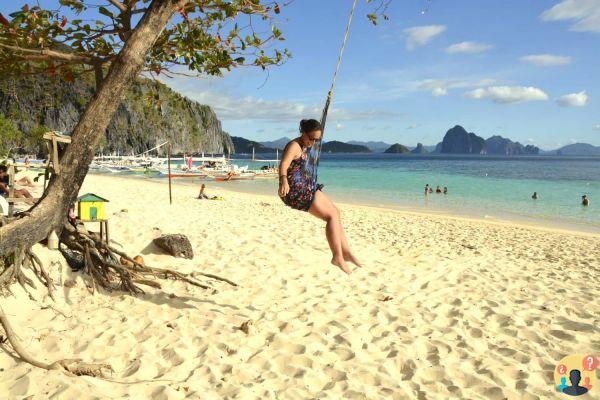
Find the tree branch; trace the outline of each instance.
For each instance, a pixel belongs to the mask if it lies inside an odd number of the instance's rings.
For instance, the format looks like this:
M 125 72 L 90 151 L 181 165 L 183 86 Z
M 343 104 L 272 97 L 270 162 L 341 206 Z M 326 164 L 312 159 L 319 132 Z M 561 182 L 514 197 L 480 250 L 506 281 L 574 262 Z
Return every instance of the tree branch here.
M 60 52 L 58 51 L 46 49 L 29 49 L 0 43 L 0 48 L 14 51 L 22 54 L 21 57 L 31 60 L 45 60 L 49 59 L 66 61 L 74 63 L 80 63 L 93 65 L 99 59 L 92 57 L 84 56 Z
M 122 12 L 124 12 L 128 11 L 128 7 L 116 0 L 107 0 L 116 7 Z

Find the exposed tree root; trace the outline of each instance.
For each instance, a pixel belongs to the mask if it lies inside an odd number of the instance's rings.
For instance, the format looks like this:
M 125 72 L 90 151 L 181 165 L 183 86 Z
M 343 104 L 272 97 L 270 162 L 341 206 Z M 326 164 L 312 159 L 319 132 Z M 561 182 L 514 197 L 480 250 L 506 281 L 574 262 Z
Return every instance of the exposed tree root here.
M 185 274 L 169 269 L 150 267 L 137 261 L 125 253 L 102 241 L 98 234 L 81 229 L 77 229 L 70 225 L 65 225 L 61 239 L 62 243 L 71 250 L 70 257 L 77 256 L 77 253 L 82 255 L 85 265 L 84 270 L 90 278 L 88 286 L 93 292 L 98 286 L 110 291 L 115 290 L 121 290 L 133 294 L 140 294 L 145 292 L 138 285 L 143 285 L 160 288 L 160 284 L 155 281 L 156 278 L 179 280 L 204 289 L 215 289 L 197 280 L 194 274 Z M 233 286 L 237 286 L 237 284 L 228 279 L 211 274 L 197 273 L 210 278 L 225 282 Z
M 78 359 L 67 359 L 59 360 L 49 364 L 40 361 L 33 358 L 26 350 L 17 339 L 15 334 L 2 308 L 0 306 L 0 322 L 5 332 L 7 338 L 13 349 L 22 360 L 37 367 L 49 370 L 60 370 L 73 375 L 84 375 L 98 377 L 104 377 L 103 371 L 107 371 L 114 372 L 111 366 L 107 364 L 95 363 L 85 363 Z
M 195 279 L 197 275 L 203 276 L 237 286 L 233 281 L 215 275 L 199 272 L 191 274 L 183 274 L 173 270 L 146 266 L 101 240 L 99 234 L 88 232 L 84 228 L 77 229 L 66 223 L 61 236 L 61 243 L 70 250 L 60 249 L 71 266 L 82 270 L 88 288 L 92 294 L 100 288 L 109 291 L 119 290 L 135 295 L 144 293 L 140 286 L 148 286 L 160 289 L 161 285 L 156 281 L 157 278 L 179 280 L 204 289 L 217 290 Z M 27 290 L 27 287 L 35 288 L 34 282 L 23 273 L 23 269 L 30 268 L 39 280 L 48 290 L 50 296 L 54 301 L 53 290 L 53 281 L 45 270 L 41 261 L 32 251 L 21 247 L 13 255 L 1 257 L 0 262 L 4 267 L 0 275 L 0 289 L 10 290 L 10 284 L 17 282 Z M 34 359 L 19 342 L 6 316 L 0 306 L 0 322 L 13 349 L 23 361 L 47 370 L 60 370 L 69 374 L 102 377 L 104 371 L 113 371 L 109 364 L 85 363 L 78 359 L 62 359 L 49 364 Z

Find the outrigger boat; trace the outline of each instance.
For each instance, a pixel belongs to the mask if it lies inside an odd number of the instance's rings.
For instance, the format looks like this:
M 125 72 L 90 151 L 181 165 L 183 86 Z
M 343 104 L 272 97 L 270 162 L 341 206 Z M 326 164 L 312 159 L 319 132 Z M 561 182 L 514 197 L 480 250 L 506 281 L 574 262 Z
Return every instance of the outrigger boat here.
M 247 171 L 238 173 L 231 171 L 229 173 L 223 174 L 214 175 L 214 177 L 215 181 L 219 182 L 237 180 L 251 180 L 255 179 L 256 175 L 254 172 L 249 172 Z

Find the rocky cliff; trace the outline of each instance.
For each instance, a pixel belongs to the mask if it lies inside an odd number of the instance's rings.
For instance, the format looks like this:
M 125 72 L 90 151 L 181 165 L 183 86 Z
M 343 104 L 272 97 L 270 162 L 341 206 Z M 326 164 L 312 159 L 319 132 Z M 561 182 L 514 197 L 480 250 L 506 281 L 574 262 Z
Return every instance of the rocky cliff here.
M 416 147 L 412 150 L 411 151 L 412 154 L 427 154 L 428 152 L 428 150 L 424 147 L 422 143 L 418 143 Z
M 442 144 L 441 153 L 475 154 L 485 154 L 485 140 L 473 133 L 469 133 L 461 126 L 457 125 L 446 132 Z
M 496 135 L 489 138 L 485 140 L 485 146 L 487 154 L 508 155 L 537 155 L 539 152 L 539 148 L 532 145 L 528 145 L 524 146 L 518 142 L 514 142 L 509 139 Z
M 173 153 L 184 152 L 200 152 L 213 153 L 234 152 L 234 147 L 229 135 L 222 130 L 220 121 L 210 107 L 195 102 L 180 95 L 161 83 L 139 78 L 132 86 L 119 106 L 108 127 L 104 139 L 100 142 L 99 152 L 128 154 L 142 152 L 167 140 L 171 140 Z M 66 82 L 60 79 L 46 76 L 29 76 L 17 78 L 0 77 L 0 114 L 13 121 L 27 135 L 34 127 L 43 125 L 53 130 L 69 132 L 73 129 L 85 107 L 94 93 L 94 86 L 91 78 L 81 78 L 73 82 Z

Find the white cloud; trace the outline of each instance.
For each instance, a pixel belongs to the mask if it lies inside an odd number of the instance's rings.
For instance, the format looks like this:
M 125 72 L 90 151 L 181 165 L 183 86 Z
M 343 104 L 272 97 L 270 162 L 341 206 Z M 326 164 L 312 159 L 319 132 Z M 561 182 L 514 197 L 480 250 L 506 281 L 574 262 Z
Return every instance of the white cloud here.
M 600 124 L 597 124 L 593 126 L 593 129 L 596 130 L 600 131 Z
M 566 107 L 582 107 L 587 105 L 588 97 L 587 93 L 585 91 L 581 91 L 581 92 L 564 95 L 557 99 L 556 101 L 559 106 Z
M 337 123 L 335 127 L 336 131 L 340 131 L 340 130 L 344 129 L 344 125 L 343 125 L 339 123 Z
M 480 88 L 464 93 L 464 96 L 473 99 L 490 99 L 496 103 L 500 104 L 515 103 L 529 101 L 543 101 L 548 100 L 548 95 L 543 90 L 534 87 L 512 86 L 493 86 L 485 88 Z
M 538 55 L 532 55 L 524 56 L 520 58 L 521 61 L 540 66 L 558 66 L 567 65 L 572 63 L 572 57 L 568 56 L 563 56 L 547 54 L 540 54 Z
M 416 85 L 417 89 L 431 91 L 432 96 L 437 97 L 445 96 L 449 94 L 449 89 L 472 88 L 491 85 L 497 82 L 493 79 L 427 79 L 417 82 Z
M 446 26 L 442 25 L 430 25 L 426 26 L 421 26 L 408 28 L 403 31 L 407 34 L 406 45 L 407 50 L 413 50 L 418 47 L 423 46 L 430 42 L 433 38 L 437 36 L 446 30 Z
M 409 130 L 412 130 L 418 127 L 418 125 L 416 124 L 412 124 L 410 125 L 405 129 Z
M 564 0 L 542 13 L 541 19 L 545 21 L 572 21 L 575 23 L 571 26 L 571 30 L 585 32 L 596 32 L 600 33 L 600 0 Z
M 307 105 L 303 103 L 284 100 L 279 101 L 267 100 L 250 96 L 241 97 L 222 92 L 204 88 L 201 92 L 191 88 L 178 91 L 185 96 L 200 103 L 209 105 L 214 109 L 219 119 L 224 120 L 264 120 L 273 122 L 278 121 L 297 121 L 303 118 L 319 118 L 322 110 L 320 105 Z M 329 112 L 329 118 L 340 121 L 355 120 L 364 120 L 395 116 L 395 113 L 375 110 L 364 110 L 356 111 L 338 108 L 331 108 Z
M 476 53 L 480 53 L 485 51 L 491 48 L 492 46 L 488 44 L 469 41 L 466 41 L 454 44 L 453 44 L 446 48 L 445 52 L 449 54 L 470 53 L 468 54 Z
M 442 87 L 436 87 L 432 89 L 432 96 L 436 97 L 440 97 L 448 95 L 448 91 L 446 88 Z

